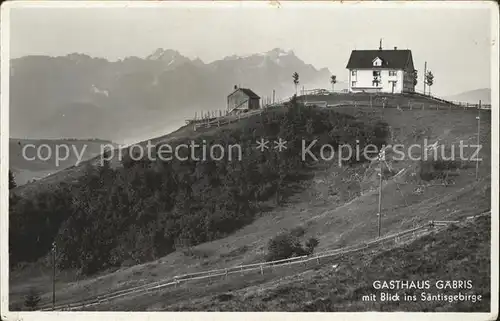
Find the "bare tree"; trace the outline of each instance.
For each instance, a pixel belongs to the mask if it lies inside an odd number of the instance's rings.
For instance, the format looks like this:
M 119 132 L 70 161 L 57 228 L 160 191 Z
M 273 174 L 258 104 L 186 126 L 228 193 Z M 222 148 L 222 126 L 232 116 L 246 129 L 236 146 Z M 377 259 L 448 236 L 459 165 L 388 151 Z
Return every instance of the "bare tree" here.
M 292 76 L 294 85 L 295 85 L 295 93 L 297 96 L 297 88 L 299 84 L 299 74 L 296 72 L 294 72 Z

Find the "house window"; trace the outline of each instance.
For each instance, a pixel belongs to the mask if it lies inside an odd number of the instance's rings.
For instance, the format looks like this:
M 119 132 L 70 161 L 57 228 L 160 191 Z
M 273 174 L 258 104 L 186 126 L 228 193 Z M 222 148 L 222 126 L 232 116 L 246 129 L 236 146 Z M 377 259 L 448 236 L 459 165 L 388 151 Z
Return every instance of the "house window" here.
M 389 72 L 389 76 L 396 76 L 397 72 L 393 70 L 390 70 Z
M 381 81 L 375 80 L 373 80 L 372 85 L 374 87 L 378 87 L 380 82 Z
M 356 81 L 352 81 L 351 87 L 356 87 Z
M 357 72 L 356 70 L 352 70 L 351 73 L 352 76 L 356 76 Z
M 378 70 L 374 70 L 373 73 L 374 78 L 375 77 L 379 77 L 380 75 L 380 71 Z

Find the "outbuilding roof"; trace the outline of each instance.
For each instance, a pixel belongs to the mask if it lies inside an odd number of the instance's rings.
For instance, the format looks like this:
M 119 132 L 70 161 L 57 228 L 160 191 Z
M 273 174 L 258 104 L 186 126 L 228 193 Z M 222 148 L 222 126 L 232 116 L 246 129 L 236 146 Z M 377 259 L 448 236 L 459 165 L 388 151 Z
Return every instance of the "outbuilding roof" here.
M 230 96 L 239 90 L 240 90 L 244 93 L 249 97 L 251 98 L 255 98 L 260 99 L 260 97 L 254 92 L 250 89 L 246 88 L 238 88 L 232 92 L 229 96 Z

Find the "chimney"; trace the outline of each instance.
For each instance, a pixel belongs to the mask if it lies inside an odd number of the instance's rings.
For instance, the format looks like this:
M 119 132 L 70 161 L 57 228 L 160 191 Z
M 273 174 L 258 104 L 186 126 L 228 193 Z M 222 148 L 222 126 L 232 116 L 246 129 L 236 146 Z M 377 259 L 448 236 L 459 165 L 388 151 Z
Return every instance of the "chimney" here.
M 234 85 L 234 90 L 238 89 L 238 86 L 236 85 Z
M 382 39 L 380 39 L 379 50 L 382 50 Z
M 394 50 L 397 50 L 397 47 L 394 47 Z

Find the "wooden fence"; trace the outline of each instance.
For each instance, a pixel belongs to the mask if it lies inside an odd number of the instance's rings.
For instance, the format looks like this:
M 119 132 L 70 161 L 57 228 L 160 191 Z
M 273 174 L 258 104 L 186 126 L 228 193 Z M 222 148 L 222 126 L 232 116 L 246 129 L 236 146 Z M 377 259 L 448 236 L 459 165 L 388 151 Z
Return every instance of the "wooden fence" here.
M 233 274 L 245 274 L 251 272 L 256 272 L 263 274 L 269 269 L 309 262 L 314 261 L 319 264 L 326 259 L 362 251 L 390 242 L 398 243 L 405 239 L 414 239 L 422 235 L 460 221 L 430 221 L 427 224 L 369 241 L 350 246 L 321 252 L 313 254 L 273 261 L 242 265 L 220 269 L 190 273 L 176 276 L 168 279 L 145 284 L 100 295 L 74 303 L 67 303 L 56 305 L 55 310 L 69 311 L 86 308 L 102 304 L 121 297 L 137 295 L 143 293 L 147 293 L 171 286 L 176 287 L 182 283 L 197 280 L 212 279 L 217 277 L 221 277 L 225 278 Z M 467 220 L 480 216 L 489 214 L 490 210 L 475 216 L 468 217 Z M 46 304 L 40 311 L 51 311 L 52 307 Z

